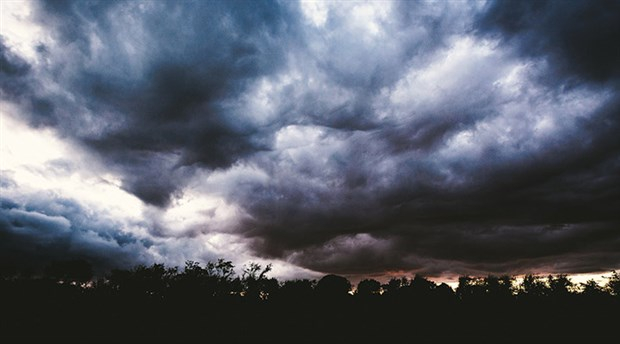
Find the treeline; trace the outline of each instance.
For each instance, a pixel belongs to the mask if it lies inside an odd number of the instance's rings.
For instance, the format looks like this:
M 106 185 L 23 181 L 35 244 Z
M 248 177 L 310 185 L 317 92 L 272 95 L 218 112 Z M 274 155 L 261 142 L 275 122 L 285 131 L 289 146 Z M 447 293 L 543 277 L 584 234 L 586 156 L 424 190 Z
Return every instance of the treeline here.
M 94 279 L 92 266 L 87 261 L 79 260 L 54 262 L 45 268 L 42 273 L 37 274 L 14 271 L 1 273 L 0 278 L 3 288 L 26 284 L 43 288 L 52 284 L 59 288 L 78 290 L 85 294 L 100 294 L 152 299 L 189 296 L 193 298 L 236 298 L 267 301 L 276 298 L 329 298 L 340 297 L 369 298 L 414 298 L 465 302 L 489 299 L 496 300 L 506 299 L 521 300 L 532 298 L 594 297 L 612 300 L 620 296 L 620 273 L 612 271 L 605 284 L 601 285 L 594 280 L 576 284 L 566 275 L 526 275 L 519 284 L 514 276 L 460 277 L 456 291 L 444 283 L 438 284 L 422 276 L 394 278 L 383 284 L 373 279 L 364 279 L 354 286 L 343 276 L 327 275 L 319 280 L 300 279 L 283 281 L 268 277 L 272 265 L 263 266 L 254 262 L 244 267 L 239 276 L 232 262 L 220 259 L 203 265 L 194 261 L 187 261 L 184 268 L 167 267 L 163 264 L 139 265 L 129 270 L 115 269 L 102 278 Z
M 394 278 L 383 284 L 373 279 L 362 280 L 355 287 L 343 276 L 328 275 L 318 280 L 299 279 L 282 282 L 268 276 L 272 267 L 251 263 L 237 274 L 231 261 L 220 260 L 203 265 L 189 260 L 182 269 L 161 264 L 142 265 L 126 270 L 113 270 L 103 278 L 93 279 L 92 267 L 85 261 L 55 262 L 38 275 L 5 270 L 0 279 L 0 342 L 201 342 L 212 340 L 219 342 L 308 342 L 405 340 L 409 342 L 449 342 L 474 340 L 478 342 L 517 342 L 521 341 L 578 342 L 616 338 L 614 331 L 620 321 L 620 274 L 614 271 L 603 286 L 591 281 L 575 284 L 565 275 L 536 276 L 527 274 L 519 283 L 510 276 L 461 277 L 455 291 L 445 283 L 437 284 L 422 276 Z

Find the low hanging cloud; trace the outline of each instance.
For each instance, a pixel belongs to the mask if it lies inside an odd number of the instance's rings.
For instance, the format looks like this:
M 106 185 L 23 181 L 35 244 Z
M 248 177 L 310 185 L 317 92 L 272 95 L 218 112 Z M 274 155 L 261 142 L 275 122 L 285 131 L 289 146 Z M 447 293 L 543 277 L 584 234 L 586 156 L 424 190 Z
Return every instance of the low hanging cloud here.
M 100 273 L 112 268 L 129 267 L 141 263 L 153 262 L 152 254 L 147 251 L 155 244 L 148 238 L 140 238 L 122 228 L 128 225 L 93 213 L 74 200 L 48 194 L 38 195 L 21 195 L 18 200 L 0 198 L 0 235 L 2 239 L 0 247 L 3 268 L 37 271 L 51 262 L 69 259 L 84 259 L 92 262 Z M 3 193 L 10 193 L 10 188 L 2 187 Z
M 609 270 L 620 267 L 619 200 L 620 171 L 619 110 L 618 6 L 615 2 L 501 1 L 485 3 L 361 2 L 357 3 L 287 2 L 50 2 L 34 3 L 29 19 L 47 32 L 34 44 L 32 56 L 21 56 L 16 42 L 3 38 L 0 45 L 2 99 L 19 109 L 21 120 L 38 129 L 49 128 L 96 161 L 101 172 L 119 176 L 119 187 L 143 201 L 144 238 L 132 239 L 137 246 L 151 239 L 162 245 L 150 259 L 191 256 L 193 249 L 203 258 L 226 252 L 221 242 L 231 243 L 230 256 L 241 254 L 324 273 L 381 275 L 393 271 L 412 271 L 430 275 L 544 272 L 580 273 Z M 70 237 L 79 249 L 101 260 L 117 251 L 128 261 L 140 262 L 115 238 L 125 232 L 122 226 L 91 226 L 85 232 L 104 237 L 116 247 L 107 250 L 68 230 L 80 218 L 27 209 L 7 198 L 3 204 L 4 233 L 40 242 L 52 252 Z M 12 238 L 6 253 L 24 245 Z M 212 246 L 211 253 L 204 251 L 203 241 Z

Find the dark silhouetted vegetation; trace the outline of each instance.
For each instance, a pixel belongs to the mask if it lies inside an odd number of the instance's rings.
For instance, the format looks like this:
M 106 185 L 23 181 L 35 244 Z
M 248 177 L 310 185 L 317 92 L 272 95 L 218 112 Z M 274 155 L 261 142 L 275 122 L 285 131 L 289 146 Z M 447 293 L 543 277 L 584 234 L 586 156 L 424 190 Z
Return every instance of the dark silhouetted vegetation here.
M 604 286 L 592 281 L 576 285 L 565 275 L 545 276 L 526 275 L 519 284 L 512 276 L 461 277 L 456 291 L 445 284 L 438 284 L 422 276 L 394 278 L 383 284 L 373 279 L 364 279 L 354 288 L 344 276 L 327 275 L 317 281 L 303 279 L 280 282 L 267 276 L 272 267 L 251 263 L 236 275 L 232 262 L 220 260 L 203 265 L 189 260 L 182 269 L 161 264 L 141 265 L 129 270 L 113 270 L 104 277 L 94 280 L 91 265 L 84 261 L 55 262 L 39 273 L 23 273 L 15 269 L 3 269 L 0 281 L 0 343 L 25 342 L 144 343 L 226 342 L 293 343 L 339 342 L 378 343 L 396 341 L 410 343 L 473 343 L 542 342 L 551 343 L 616 342 L 616 329 L 620 321 L 620 274 L 614 271 Z

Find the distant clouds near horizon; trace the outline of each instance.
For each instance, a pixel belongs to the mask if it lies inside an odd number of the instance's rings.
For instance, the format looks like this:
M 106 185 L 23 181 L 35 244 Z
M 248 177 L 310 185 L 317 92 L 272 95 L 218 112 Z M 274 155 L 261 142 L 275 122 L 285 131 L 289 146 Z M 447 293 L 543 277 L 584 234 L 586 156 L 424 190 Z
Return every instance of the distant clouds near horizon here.
M 314 277 L 329 273 L 351 276 L 388 276 L 399 273 L 418 273 L 429 276 L 542 273 L 592 273 L 620 269 L 620 83 L 620 5 L 619 1 L 343 2 L 245 1 L 39 1 L 2 3 L 0 42 L 0 88 L 2 119 L 0 125 L 0 259 L 7 264 L 37 268 L 56 260 L 79 258 L 90 260 L 98 270 L 159 262 L 181 266 L 185 260 L 209 261 L 222 257 L 240 266 L 251 261 L 275 264 L 272 274 L 279 278 Z

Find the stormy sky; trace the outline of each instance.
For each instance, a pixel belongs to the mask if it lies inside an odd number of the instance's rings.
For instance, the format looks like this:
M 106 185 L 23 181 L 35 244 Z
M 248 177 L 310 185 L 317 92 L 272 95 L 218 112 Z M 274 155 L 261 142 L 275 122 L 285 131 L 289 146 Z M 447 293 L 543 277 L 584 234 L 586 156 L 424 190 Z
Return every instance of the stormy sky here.
M 156 262 L 180 266 L 187 259 L 203 262 L 223 257 L 240 266 L 249 262 L 274 263 L 273 277 L 312 277 L 331 272 L 351 276 L 386 276 L 411 272 L 433 276 L 538 273 L 594 273 L 620 269 L 620 1 L 567 1 L 311 2 L 279 1 L 2 1 L 0 44 L 0 174 L 0 259 L 7 264 L 36 269 L 54 260 L 79 258 L 91 261 L 98 271 Z

